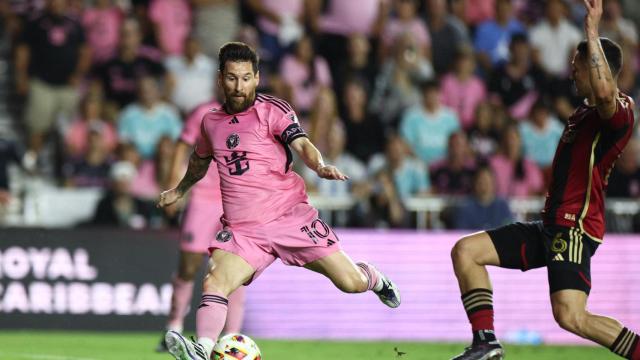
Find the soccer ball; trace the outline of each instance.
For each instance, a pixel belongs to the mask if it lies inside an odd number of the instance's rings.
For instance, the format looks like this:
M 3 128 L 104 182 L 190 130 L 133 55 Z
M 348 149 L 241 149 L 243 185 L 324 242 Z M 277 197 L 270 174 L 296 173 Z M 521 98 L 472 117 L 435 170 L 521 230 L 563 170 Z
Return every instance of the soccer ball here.
M 213 350 L 212 359 L 215 360 L 261 360 L 261 354 L 260 350 L 254 341 L 246 335 L 240 334 L 228 334 L 219 339 Z

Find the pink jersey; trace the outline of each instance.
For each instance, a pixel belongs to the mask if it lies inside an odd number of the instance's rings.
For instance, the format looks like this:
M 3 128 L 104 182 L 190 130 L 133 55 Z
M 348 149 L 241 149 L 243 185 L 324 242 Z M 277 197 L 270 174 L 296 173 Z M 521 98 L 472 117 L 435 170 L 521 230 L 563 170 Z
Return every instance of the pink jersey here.
M 225 220 L 231 225 L 246 224 L 265 224 L 278 218 L 297 204 L 308 202 L 303 179 L 290 169 L 292 157 L 288 144 L 295 139 L 306 135 L 300 125 L 295 113 L 287 102 L 271 96 L 258 94 L 253 105 L 243 112 L 229 115 L 224 109 L 209 111 L 202 120 L 201 134 L 196 143 L 195 153 L 202 158 L 213 156 L 218 168 Z
M 187 144 L 194 146 L 200 134 L 200 129 L 203 117 L 211 110 L 215 108 L 219 108 L 220 104 L 216 101 L 212 101 L 200 105 L 187 117 L 182 132 L 179 139 Z M 193 197 L 203 197 L 209 199 L 220 199 L 220 180 L 218 172 L 213 162 L 205 177 L 195 184 L 191 191 Z

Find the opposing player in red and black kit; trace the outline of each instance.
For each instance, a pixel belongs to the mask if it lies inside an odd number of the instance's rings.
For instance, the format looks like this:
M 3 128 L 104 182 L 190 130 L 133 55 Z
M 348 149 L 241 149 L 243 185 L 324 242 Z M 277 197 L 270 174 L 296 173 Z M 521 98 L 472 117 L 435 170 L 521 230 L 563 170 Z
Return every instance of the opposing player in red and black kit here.
M 602 13 L 602 0 L 584 0 L 587 11 L 584 27 L 587 39 L 579 44 L 572 62 L 572 76 L 579 95 L 586 98 L 569 119 L 556 152 L 553 164 L 553 176 L 547 196 L 542 222 L 517 223 L 464 237 L 452 249 L 452 260 L 462 295 L 462 301 L 472 326 L 473 344 L 452 360 L 474 360 L 503 359 L 504 351 L 494 334 L 492 288 L 485 266 L 489 265 L 526 270 L 547 266 L 553 316 L 563 329 L 607 347 L 613 352 L 627 359 L 640 360 L 640 343 L 638 335 L 626 328 L 616 320 L 587 312 L 586 305 L 591 286 L 590 273 L 590 260 L 604 236 L 604 194 L 609 174 L 632 134 L 634 123 L 633 100 L 617 90 L 617 76 L 622 64 L 622 49 L 609 39 L 599 38 L 598 26 Z

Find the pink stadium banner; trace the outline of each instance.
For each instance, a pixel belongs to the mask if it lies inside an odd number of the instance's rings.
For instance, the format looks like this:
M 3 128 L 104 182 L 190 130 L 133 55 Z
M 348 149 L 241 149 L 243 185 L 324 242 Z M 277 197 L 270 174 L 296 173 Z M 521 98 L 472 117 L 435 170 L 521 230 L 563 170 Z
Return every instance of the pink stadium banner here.
M 303 269 L 284 266 L 278 261 L 263 273 L 248 289 L 246 312 L 245 332 L 258 338 L 394 340 L 441 341 L 469 341 L 470 329 L 460 301 L 460 296 L 450 259 L 450 251 L 454 243 L 463 234 L 402 231 L 372 231 L 338 230 L 343 248 L 356 260 L 367 260 L 391 276 L 402 291 L 402 306 L 397 309 L 385 308 L 373 294 L 343 294 L 322 276 Z M 554 321 L 550 307 L 546 268 L 524 272 L 517 270 L 490 268 L 494 289 L 494 305 L 496 313 L 496 331 L 499 337 L 509 342 L 583 344 L 588 343 L 562 330 Z M 590 311 L 615 317 L 632 328 L 640 327 L 640 235 L 608 235 L 592 260 L 592 291 L 588 305 Z

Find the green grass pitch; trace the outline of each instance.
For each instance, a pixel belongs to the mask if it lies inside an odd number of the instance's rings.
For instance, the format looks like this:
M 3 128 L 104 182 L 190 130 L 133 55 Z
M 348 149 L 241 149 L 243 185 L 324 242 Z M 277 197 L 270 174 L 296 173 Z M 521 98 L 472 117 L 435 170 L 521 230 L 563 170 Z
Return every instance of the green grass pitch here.
M 154 354 L 153 349 L 159 339 L 160 333 L 114 333 L 23 331 L 6 331 L 0 331 L 0 360 L 169 360 L 173 359 L 169 354 Z M 341 342 L 319 341 L 278 341 L 257 339 L 257 343 L 261 348 L 264 360 L 409 360 L 448 359 L 462 350 L 463 344 L 444 344 L 405 342 Z M 560 359 L 565 360 L 609 360 L 618 359 L 606 349 L 595 347 L 527 346 L 507 345 L 507 359 L 522 360 Z M 407 354 L 397 357 L 395 347 Z

